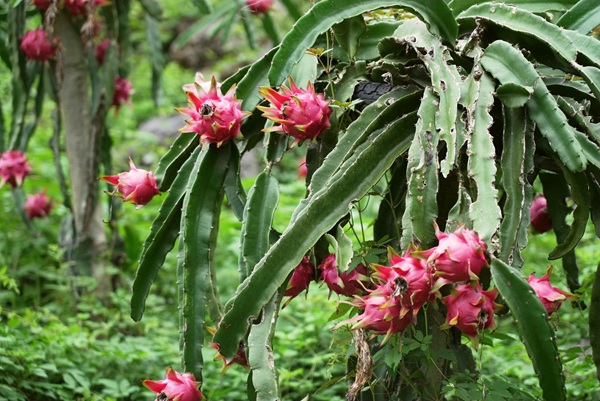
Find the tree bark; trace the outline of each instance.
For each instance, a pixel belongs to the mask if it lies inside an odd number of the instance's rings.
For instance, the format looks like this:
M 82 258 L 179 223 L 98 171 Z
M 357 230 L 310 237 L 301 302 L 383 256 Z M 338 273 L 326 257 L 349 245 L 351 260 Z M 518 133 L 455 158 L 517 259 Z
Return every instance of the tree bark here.
M 102 217 L 102 208 L 98 201 L 99 149 L 99 141 L 103 128 L 103 119 L 92 115 L 89 87 L 88 69 L 84 44 L 78 28 L 66 13 L 57 13 L 54 23 L 54 34 L 61 39 L 61 50 L 57 68 L 57 77 L 59 88 L 59 100 L 62 117 L 64 123 L 65 143 L 69 167 L 74 235 L 72 246 L 72 261 L 78 273 L 90 274 L 99 281 L 95 294 L 104 300 L 111 288 L 109 278 L 106 273 L 104 256 L 107 245 L 106 233 Z M 98 112 L 103 118 L 103 107 Z

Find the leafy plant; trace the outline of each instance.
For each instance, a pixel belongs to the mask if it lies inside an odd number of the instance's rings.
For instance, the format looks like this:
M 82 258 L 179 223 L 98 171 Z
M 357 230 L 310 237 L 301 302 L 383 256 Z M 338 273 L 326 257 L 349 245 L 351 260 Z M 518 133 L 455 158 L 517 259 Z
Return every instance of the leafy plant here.
M 538 178 L 546 197 L 558 245 L 549 254 L 550 259 L 562 259 L 571 291 L 579 289 L 579 275 L 574 252 L 591 217 L 597 231 L 600 155 L 598 128 L 600 89 L 600 43 L 588 34 L 598 22 L 585 17 L 598 8 L 592 1 L 567 2 L 517 1 L 511 3 L 459 0 L 401 1 L 322 0 L 300 18 L 278 47 L 221 83 L 223 92 L 237 83 L 236 93 L 244 110 L 254 114 L 241 125 L 245 141 L 198 145 L 194 134 L 183 134 L 159 163 L 160 189 L 169 191 L 144 245 L 131 302 L 133 319 L 142 319 L 146 298 L 164 259 L 178 239 L 183 368 L 202 378 L 206 315 L 220 327 L 213 339 L 224 356 L 231 360 L 244 342 L 250 360 L 249 399 L 278 399 L 278 381 L 271 351 L 281 299 L 292 271 L 307 253 L 320 262 L 331 244 L 344 269 L 383 243 L 405 251 L 414 243 L 427 250 L 437 243 L 435 225 L 448 232 L 462 224 L 475 230 L 487 245 L 492 281 L 516 322 L 545 399 L 567 399 L 563 369 L 554 331 L 546 312 L 520 271 L 529 234 L 529 210 Z M 330 129 L 307 145 L 307 197 L 299 201 L 287 227 L 280 233 L 273 229 L 273 216 L 280 191 L 271 170 L 288 152 L 290 137 L 271 130 L 254 109 L 263 101 L 258 94 L 259 86 L 280 86 L 290 76 L 303 86 L 309 80 L 329 97 L 334 108 Z M 214 264 L 219 217 L 224 196 L 241 222 L 240 287 L 223 307 L 214 291 L 221 267 Z M 374 385 L 373 399 L 381 398 L 378 386 L 387 394 L 466 399 L 474 390 L 458 381 L 444 386 L 434 368 L 408 377 L 401 369 L 386 368 Z M 427 348 L 434 354 L 447 349 L 455 355 L 443 363 L 444 372 L 467 374 L 460 362 L 468 353 L 455 335 L 440 334 L 437 312 L 430 308 L 419 316 L 425 338 L 433 337 Z M 239 158 L 259 142 L 264 127 L 265 168 L 246 195 L 239 180 Z M 355 226 L 353 210 L 361 199 L 380 203 L 370 238 L 345 239 Z M 363 80 L 384 84 L 393 90 L 363 108 L 358 108 Z M 591 349 L 598 356 L 597 286 L 596 280 L 590 304 Z M 370 373 L 366 354 L 354 373 L 359 387 L 367 383 L 359 377 Z M 495 385 L 498 400 L 512 397 L 517 390 Z

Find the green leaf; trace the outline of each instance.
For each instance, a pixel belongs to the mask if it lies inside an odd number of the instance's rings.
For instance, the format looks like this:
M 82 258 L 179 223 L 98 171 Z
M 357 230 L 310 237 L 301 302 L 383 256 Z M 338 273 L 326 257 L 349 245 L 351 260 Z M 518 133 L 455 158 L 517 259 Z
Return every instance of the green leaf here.
M 231 150 L 232 152 L 227 172 L 224 183 L 224 188 L 228 201 L 228 202 L 239 221 L 243 221 L 243 214 L 246 202 L 246 194 L 241 181 L 240 170 L 240 155 L 237 146 L 231 146 Z
M 274 352 L 273 341 L 281 298 L 281 294 L 277 293 L 273 298 L 263 309 L 260 321 L 252 325 L 248 338 L 248 361 L 251 369 L 250 380 L 255 393 L 257 401 L 268 401 L 279 400 L 279 389 L 277 376 L 277 372 L 274 362 Z
M 370 23 L 366 26 L 366 30 L 360 38 L 359 47 L 356 54 L 356 58 L 359 60 L 369 60 L 377 58 L 379 54 L 377 47 L 378 43 L 384 38 L 392 36 L 394 32 L 403 21 L 387 22 Z
M 535 37 L 568 62 L 574 62 L 576 58 L 576 51 L 570 39 L 565 35 L 564 30 L 549 22 L 543 18 L 521 9 L 503 4 L 494 2 L 473 6 L 458 16 L 457 20 L 472 19 L 487 22 L 507 28 L 513 31 L 518 32 Z
M 589 335 L 594 363 L 597 371 L 600 372 L 600 264 L 596 270 L 595 276 L 591 291 L 591 298 L 589 308 Z M 597 373 L 598 377 L 600 374 Z
M 279 184 L 270 169 L 266 169 L 258 175 L 248 194 L 248 200 L 244 209 L 244 214 L 241 238 L 239 265 L 241 279 L 243 280 L 251 273 L 258 262 L 268 250 L 270 244 L 269 240 L 269 236 L 275 211 L 279 200 Z
M 402 43 L 413 48 L 418 56 L 424 63 L 431 76 L 431 84 L 439 99 L 439 106 L 435 121 L 435 127 L 441 140 L 446 143 L 446 158 L 440 162 L 441 173 L 445 178 L 455 165 L 458 150 L 456 128 L 457 107 L 460 97 L 460 88 L 461 80 L 457 67 L 453 63 L 447 47 L 442 44 L 439 38 L 430 33 L 424 23 L 416 19 L 405 21 L 394 33 L 393 38 L 398 43 Z
M 538 378 L 545 400 L 561 401 L 566 400 L 565 380 L 556 343 L 556 334 L 549 323 L 547 312 L 534 292 L 519 271 L 498 259 L 494 259 L 491 264 L 491 270 L 494 283 L 510 309 L 521 337 Z
M 159 186 L 160 191 L 163 192 L 168 191 L 174 179 L 176 178 L 181 167 L 190 157 L 194 151 L 198 146 L 200 142 L 198 135 L 194 133 L 182 133 L 174 141 L 167 152 L 160 159 L 154 175 Z
M 511 145 L 503 147 L 500 163 L 502 171 L 501 183 L 506 196 L 503 208 L 503 216 L 500 231 L 500 249 L 499 258 L 512 266 L 520 267 L 523 262 L 520 252 L 527 244 L 527 231 L 530 220 L 530 208 L 533 198 L 533 188 L 527 178 L 533 167 L 533 131 L 527 123 L 527 116 L 524 108 L 510 109 L 504 108 L 504 122 L 503 143 Z
M 580 0 L 564 14 L 559 19 L 556 24 L 559 26 L 569 30 L 574 30 L 586 35 L 592 30 L 600 24 L 598 17 L 600 14 L 600 3 L 596 0 Z
M 560 11 L 568 9 L 575 4 L 579 0 L 511 0 L 510 4 L 522 9 L 537 13 L 544 13 L 550 11 Z M 472 6 L 484 3 L 490 3 L 490 0 L 452 0 L 447 3 L 454 15 L 458 15 Z
M 419 118 L 416 129 L 416 134 L 408 153 L 407 178 L 407 194 L 405 200 L 406 204 L 402 220 L 402 232 L 401 249 L 407 249 L 416 236 L 422 246 L 426 249 L 433 245 L 436 238 L 433 224 L 438 215 L 437 199 L 438 187 L 438 149 L 439 137 L 435 125 L 435 120 L 439 105 L 439 99 L 433 92 L 433 88 L 427 88 L 424 93 L 418 113 Z
M 230 140 L 219 147 L 211 145 L 202 158 L 195 161 L 199 166 L 197 173 L 190 177 L 187 192 L 182 210 L 181 223 L 182 227 L 181 240 L 184 244 L 182 265 L 183 269 L 183 308 L 182 312 L 183 326 L 183 365 L 184 371 L 193 373 L 198 380 L 202 380 L 203 357 L 201 352 L 204 343 L 205 319 L 211 282 L 211 267 L 213 255 L 213 247 L 219 220 L 220 210 L 222 204 L 223 192 L 222 188 L 231 154 L 230 146 L 234 146 Z
M 324 0 L 314 5 L 303 17 L 298 20 L 292 29 L 284 38 L 280 48 L 273 59 L 273 64 L 269 73 L 269 80 L 272 86 L 279 86 L 289 75 L 293 67 L 307 50 L 315 41 L 319 35 L 325 32 L 334 25 L 344 20 L 381 7 L 400 6 L 422 17 L 428 24 L 432 32 L 439 35 L 448 43 L 454 43 L 458 30 L 456 23 L 449 9 L 443 0 L 430 0 L 426 2 L 418 0 Z
M 380 203 L 378 213 L 373 225 L 373 238 L 377 243 L 381 242 L 385 239 L 389 240 L 389 244 L 399 244 L 403 228 L 402 224 L 403 212 L 405 208 L 405 203 L 407 188 L 407 165 L 405 159 L 399 159 L 390 170 L 391 174 L 387 188 L 382 201 Z
M 262 18 L 263 28 L 271 40 L 273 44 L 280 44 L 280 39 L 275 22 L 274 22 L 270 12 L 268 12 L 264 14 L 263 13 Z
M 364 148 L 344 170 L 321 191 L 312 198 L 308 204 L 296 217 L 296 221 L 289 226 L 256 266 L 252 274 L 241 284 L 226 313 L 214 338 L 225 358 L 232 358 L 236 353 L 239 341 L 246 333 L 251 321 L 258 316 L 263 306 L 267 304 L 278 289 L 283 285 L 289 274 L 299 263 L 306 252 L 350 210 L 353 202 L 365 195 L 374 184 L 378 182 L 399 155 L 407 150 L 412 139 L 416 117 L 416 112 L 401 118 L 388 126 L 385 130 L 374 134 L 369 146 Z
M 468 106 L 468 129 L 471 133 L 468 143 L 467 150 L 469 156 L 467 168 L 470 178 L 475 182 L 477 198 L 470 206 L 469 215 L 473 223 L 473 228 L 484 242 L 491 244 L 492 238 L 496 232 L 500 223 L 501 213 L 498 203 L 498 191 L 495 185 L 496 167 L 496 158 L 495 149 L 490 131 L 493 121 L 490 111 L 494 103 L 493 93 L 495 88 L 494 82 L 488 74 L 484 73 L 476 82 L 477 98 L 474 103 Z
M 204 14 L 208 14 L 212 12 L 212 8 L 208 0 L 191 0 L 192 4 L 193 4 L 197 7 L 200 12 Z
M 579 32 L 568 30 L 563 30 L 563 33 L 571 40 L 573 45 L 578 53 L 584 56 L 596 67 L 600 68 L 600 41 L 592 37 L 578 33 Z
M 551 260 L 557 259 L 562 257 L 574 248 L 579 242 L 584 235 L 589 215 L 591 198 L 588 186 L 587 178 L 583 172 L 575 173 L 569 171 L 563 168 L 563 174 L 570 188 L 571 197 L 577 205 L 573 214 L 573 221 L 567 235 L 564 239 L 559 239 L 560 242 L 550 254 L 548 258 Z
M 156 0 L 140 0 L 140 2 L 145 11 L 153 18 L 156 20 L 160 20 L 162 18 L 163 10 L 163 9 L 160 3 Z
M 533 92 L 533 88 L 520 85 L 513 82 L 509 82 L 501 85 L 496 89 L 496 94 L 506 107 L 511 108 L 519 108 L 525 105 L 530 98 Z
M 250 49 L 256 49 L 257 40 L 254 25 L 251 21 L 251 14 L 247 7 L 243 7 L 240 11 L 242 23 L 244 30 L 246 34 L 247 42 Z
M 201 148 L 197 147 L 190 158 L 183 164 L 159 210 L 158 214 L 153 222 L 149 233 L 144 243 L 132 289 L 131 308 L 131 316 L 134 321 L 138 321 L 142 318 L 145 306 L 145 302 L 159 269 L 163 264 L 167 254 L 172 250 L 176 239 L 179 235 L 181 210 L 189 177 L 197 173 L 197 160 L 202 158 L 205 153 L 201 153 Z
M 350 266 L 354 254 L 353 249 L 353 244 L 351 238 L 347 236 L 342 226 L 338 224 L 336 231 L 336 236 L 334 241 L 335 245 L 336 263 L 338 269 L 343 272 L 346 272 Z
M 150 58 L 152 69 L 151 91 L 155 106 L 160 106 L 161 88 L 161 78 L 165 63 L 165 58 L 163 54 L 162 43 L 160 39 L 160 32 L 157 20 L 148 14 L 146 14 L 146 35 L 148 44 L 150 51 Z
M 360 40 L 367 28 L 367 27 L 361 14 L 354 17 L 346 19 L 339 23 L 334 25 L 332 28 L 334 35 L 335 44 L 341 47 L 348 55 L 348 61 L 351 61 L 355 59 L 358 49 Z
M 276 47 L 270 51 L 252 65 L 245 76 L 240 81 L 236 90 L 236 97 L 243 99 L 241 108 L 244 110 L 251 111 L 263 100 L 262 96 L 257 92 L 261 86 L 269 86 L 268 73 L 274 55 L 278 48 Z
M 337 144 L 333 151 L 327 156 L 322 164 L 313 176 L 309 188 L 310 195 L 320 191 L 331 179 L 336 172 L 340 170 L 340 166 L 353 154 L 358 146 L 363 143 L 370 134 L 384 127 L 399 116 L 413 111 L 421 96 L 421 90 L 412 88 L 410 89 L 398 89 L 381 96 L 378 100 L 365 108 L 361 114 L 348 128 L 345 133 L 341 134 Z
M 565 116 L 558 107 L 555 100 L 549 92 L 536 72 L 532 64 L 516 49 L 506 42 L 496 41 L 487 48 L 481 60 L 483 67 L 503 84 L 513 82 L 523 86 L 533 87 L 534 89 L 531 99 L 526 104 L 531 117 L 538 125 L 539 130 L 548 141 L 553 150 L 557 153 L 562 162 L 572 171 L 582 171 L 585 167 L 586 161 L 581 148 L 575 137 L 573 129 L 568 123 Z

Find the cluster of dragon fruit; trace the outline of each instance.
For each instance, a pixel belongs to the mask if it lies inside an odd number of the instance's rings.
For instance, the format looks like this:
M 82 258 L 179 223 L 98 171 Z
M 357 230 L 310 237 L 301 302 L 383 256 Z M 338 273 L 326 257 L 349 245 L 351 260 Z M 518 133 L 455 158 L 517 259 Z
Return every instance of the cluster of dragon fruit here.
M 338 324 L 336 328 L 347 325 L 352 329 L 361 329 L 383 336 L 382 342 L 416 324 L 419 313 L 426 305 L 443 306 L 447 312 L 444 328 L 454 327 L 477 343 L 479 335 L 483 330 L 495 328 L 494 314 L 501 307 L 497 300 L 497 289 L 485 289 L 479 277 L 488 266 L 487 246 L 474 231 L 462 226 L 447 234 L 436 227 L 437 246 L 426 250 L 411 247 L 401 255 L 389 248 L 386 264 L 358 264 L 352 269 L 340 270 L 334 253 L 317 262 L 306 255 L 291 275 L 285 294 L 288 303 L 308 289 L 313 280 L 327 286 L 331 294 L 335 293 L 358 311 L 356 315 Z M 188 99 L 188 106 L 177 110 L 188 117 L 181 133 L 198 134 L 200 144 L 220 146 L 241 136 L 242 121 L 251 113 L 241 110 L 241 101 L 235 98 L 235 84 L 224 94 L 215 78 L 205 81 L 199 73 L 194 82 L 183 87 Z M 330 126 L 331 106 L 323 94 L 316 93 L 313 85 L 308 81 L 305 89 L 300 87 L 290 77 L 288 85 L 282 85 L 278 91 L 269 87 L 260 88 L 259 93 L 269 102 L 269 106 L 258 106 L 264 117 L 275 123 L 264 132 L 278 132 L 293 138 L 293 145 L 314 140 Z M 153 172 L 140 169 L 130 160 L 130 171 L 100 177 L 114 187 L 113 194 L 142 208 L 160 193 Z M 96 58 L 99 66 L 103 64 L 107 49 L 114 44 L 110 39 L 100 39 L 101 25 L 93 14 L 95 9 L 104 5 L 106 0 L 34 0 L 33 4 L 43 12 L 69 11 L 75 18 L 93 22 Z M 169 367 L 164 380 L 143 382 L 146 387 L 157 394 L 156 400 L 198 401 L 203 398 L 198 383 L 192 374 L 177 372 Z M 52 62 L 61 48 L 60 39 L 39 28 L 26 32 L 21 41 L 21 49 L 31 62 Z M 21 186 L 31 169 L 23 152 L 11 149 L 0 156 L 0 185 L 9 184 L 13 189 Z M 530 276 L 527 280 L 550 315 L 565 301 L 575 296 L 550 284 L 551 267 L 543 277 Z M 553 229 L 544 196 L 534 199 L 531 210 L 531 226 L 539 233 Z M 43 192 L 29 196 L 24 208 L 30 218 L 45 217 L 52 209 L 52 200 Z M 125 78 L 116 76 L 112 104 L 117 112 L 122 104 L 130 103 L 133 91 L 130 82 Z M 272 0 L 246 0 L 250 11 L 256 14 L 268 12 Z M 239 359 L 227 363 L 247 364 L 243 347 Z M 306 176 L 305 158 L 300 165 L 299 177 Z
M 479 276 L 488 266 L 485 243 L 481 241 L 476 232 L 465 227 L 460 227 L 453 232 L 446 233 L 436 229 L 438 245 L 428 250 L 412 248 L 399 255 L 389 248 L 387 261 L 389 265 L 375 264 L 368 266 L 360 263 L 347 271 L 340 271 L 333 253 L 316 263 L 306 255 L 292 273 L 284 295 L 288 298 L 285 305 L 305 291 L 313 281 L 326 285 L 331 292 L 347 298 L 343 302 L 353 305 L 361 312 L 335 326 L 351 325 L 351 329 L 361 328 L 383 337 L 382 343 L 395 333 L 401 333 L 416 322 L 420 310 L 427 304 L 444 305 L 447 311 L 446 321 L 442 328 L 455 327 L 477 343 L 479 335 L 484 329 L 495 329 L 494 313 L 501 307 L 497 301 L 497 289 L 484 290 Z M 241 110 L 241 101 L 235 98 L 235 84 L 224 95 L 214 77 L 208 82 L 198 73 L 194 83 L 183 86 L 188 98 L 188 106 L 177 110 L 189 117 L 181 132 L 198 134 L 201 144 L 218 146 L 239 136 L 243 119 L 249 114 Z M 323 94 L 317 94 L 310 81 L 303 90 L 290 77 L 289 86 L 282 85 L 279 91 L 269 87 L 262 87 L 259 91 L 271 105 L 258 107 L 275 124 L 263 131 L 278 132 L 291 136 L 294 144 L 315 140 L 329 125 L 331 109 Z M 103 178 L 113 184 L 126 200 L 140 206 L 147 203 L 158 191 L 152 173 L 136 169 L 132 162 L 131 171 Z M 542 278 L 532 275 L 527 279 L 549 314 L 557 310 L 563 301 L 572 299 L 574 295 L 550 285 L 551 268 Z M 170 400 L 174 392 L 169 392 L 169 388 L 192 388 L 193 377 L 186 378 L 169 368 L 165 381 L 144 383 L 159 395 L 164 394 Z M 539 196 L 534 200 L 531 211 L 531 226 L 539 233 L 553 228 L 544 197 Z M 247 364 L 243 346 L 235 360 L 226 362 L 226 366 L 236 363 Z M 306 176 L 305 158 L 300 165 L 299 176 Z M 191 394 L 190 400 L 200 399 Z

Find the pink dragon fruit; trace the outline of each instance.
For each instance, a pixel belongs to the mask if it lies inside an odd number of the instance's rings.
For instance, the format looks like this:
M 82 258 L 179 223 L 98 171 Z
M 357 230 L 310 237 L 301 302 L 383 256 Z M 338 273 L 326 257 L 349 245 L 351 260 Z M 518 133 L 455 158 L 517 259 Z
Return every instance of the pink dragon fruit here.
M 399 313 L 400 319 L 410 312 L 415 316 L 424 304 L 431 299 L 432 282 L 432 278 L 427 264 L 424 260 L 411 256 L 410 251 L 403 256 L 396 255 L 390 247 L 388 258 L 391 266 L 374 265 L 375 271 L 374 277 L 382 283 L 373 293 L 389 296 L 391 302 L 397 303 L 400 307 Z
M 52 201 L 46 194 L 46 191 L 38 193 L 29 195 L 24 205 L 24 209 L 26 213 L 30 219 L 39 218 L 45 218 L 50 212 L 53 206 Z
M 304 256 L 301 262 L 294 270 L 284 294 L 284 296 L 288 296 L 292 298 L 296 297 L 298 295 L 303 291 L 307 289 L 310 283 L 314 278 L 314 273 L 312 264 L 308 256 Z
M 43 11 L 47 10 L 50 6 L 51 3 L 50 0 L 33 0 L 33 3 L 35 7 L 42 11 Z
M 178 131 L 183 132 L 194 132 L 200 135 L 201 144 L 216 143 L 218 147 L 224 142 L 231 140 L 240 135 L 242 120 L 251 113 L 241 111 L 241 100 L 236 100 L 234 93 L 237 86 L 233 85 L 224 96 L 213 75 L 210 84 L 203 80 L 202 74 L 197 73 L 194 84 L 186 84 L 183 88 L 187 95 L 190 107 L 177 109 L 181 113 L 190 116 L 186 126 Z
M 501 306 L 494 302 L 497 295 L 497 290 L 484 291 L 478 281 L 473 284 L 464 284 L 458 285 L 453 289 L 451 294 L 442 299 L 447 308 L 447 314 L 446 321 L 442 328 L 456 327 L 462 332 L 471 338 L 477 346 L 477 336 L 480 331 L 484 329 L 495 329 L 494 311 Z
M 551 218 L 547 208 L 547 199 L 543 196 L 537 196 L 533 201 L 530 210 L 530 223 L 537 233 L 543 233 L 551 230 L 553 226 Z
M 135 91 L 133 90 L 131 82 L 126 78 L 119 77 L 115 77 L 113 97 L 111 105 L 115 106 L 115 114 L 119 115 L 118 114 L 121 105 L 126 104 L 131 104 L 131 96 Z
M 96 56 L 97 61 L 99 66 L 102 66 L 104 62 L 105 55 L 107 50 L 111 44 L 111 40 L 109 39 L 104 39 L 97 45 L 95 50 Z
M 343 325 L 351 323 L 355 323 L 350 329 L 357 329 L 362 328 L 385 336 L 381 343 L 386 342 L 392 334 L 402 332 L 411 324 L 416 323 L 416 316 L 407 313 L 404 317 L 400 317 L 400 308 L 399 304 L 390 303 L 390 297 L 376 294 L 378 289 L 376 288 L 371 294 L 357 298 L 352 305 L 364 309 L 363 313 L 341 322 L 333 328 L 336 329 Z
M 488 265 L 485 255 L 486 246 L 484 242 L 480 240 L 476 232 L 462 227 L 449 234 L 442 233 L 436 225 L 436 235 L 439 241 L 438 246 L 421 253 L 426 258 L 428 263 L 433 263 L 435 270 L 435 275 L 440 277 L 440 280 L 436 280 L 436 286 L 448 283 L 454 283 L 472 280 L 478 280 L 478 276 L 484 266 Z
M 16 150 L 10 150 L 3 153 L 0 157 L 0 187 L 7 183 L 13 188 L 20 187 L 22 184 L 26 176 L 31 172 L 31 168 L 23 152 Z
M 199 388 L 200 383 L 196 381 L 194 375 L 190 373 L 181 374 L 169 366 L 166 371 L 166 376 L 165 380 L 154 381 L 148 380 L 143 380 L 143 385 L 153 392 L 157 393 L 156 401 L 200 401 L 204 398 Z
M 139 208 L 149 202 L 156 195 L 160 192 L 157 186 L 156 179 L 152 173 L 145 170 L 136 168 L 132 160 L 130 158 L 130 171 L 120 173 L 116 175 L 100 177 L 100 179 L 105 181 L 116 187 L 116 191 L 119 191 L 125 202 L 132 202 Z
M 339 273 L 337 266 L 335 254 L 330 254 L 324 259 L 322 261 L 318 266 L 321 271 L 321 277 L 331 291 L 335 292 L 339 295 L 352 296 L 359 293 L 364 287 L 361 283 L 366 283 L 368 279 L 368 273 L 366 267 L 362 264 L 357 265 L 352 271 Z
M 549 315 L 560 308 L 563 301 L 576 299 L 577 295 L 558 289 L 550 284 L 550 278 L 553 267 L 549 267 L 544 276 L 538 279 L 534 274 L 531 274 L 527 280 L 530 285 L 533 289 L 547 311 Z
M 105 5 L 107 4 L 105 0 L 65 0 L 64 4 L 67 10 L 74 16 L 82 15 L 86 15 L 87 11 L 86 4 L 92 2 L 91 7 L 93 8 Z
M 40 28 L 39 28 L 25 32 L 20 44 L 20 48 L 29 60 L 43 61 L 47 61 L 53 58 L 56 52 L 57 46 L 57 42 L 50 39 L 46 31 Z
M 268 12 L 272 5 L 272 0 L 246 0 L 247 5 L 252 13 L 257 14 L 263 14 L 267 12 Z
M 261 87 L 259 93 L 271 103 L 271 107 L 257 106 L 263 112 L 263 116 L 278 124 L 262 131 L 268 132 L 281 131 L 295 138 L 295 143 L 314 139 L 330 126 L 329 118 L 332 112 L 328 102 L 322 94 L 316 94 L 312 83 L 308 82 L 306 90 L 297 87 L 291 76 L 289 80 L 290 88 L 282 84 L 280 93 L 269 87 Z

